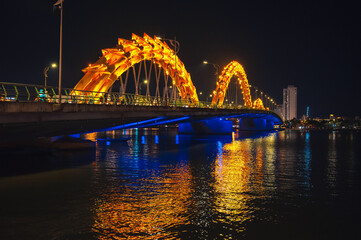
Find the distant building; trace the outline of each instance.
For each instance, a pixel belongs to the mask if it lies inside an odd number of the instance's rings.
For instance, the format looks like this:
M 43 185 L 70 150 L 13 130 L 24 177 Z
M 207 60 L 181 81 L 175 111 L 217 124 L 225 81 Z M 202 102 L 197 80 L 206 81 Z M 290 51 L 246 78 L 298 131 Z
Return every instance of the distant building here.
M 298 119 L 297 118 L 297 88 L 291 85 L 290 84 L 287 88 L 283 89 L 283 115 L 285 120 L 291 120 L 294 118 Z

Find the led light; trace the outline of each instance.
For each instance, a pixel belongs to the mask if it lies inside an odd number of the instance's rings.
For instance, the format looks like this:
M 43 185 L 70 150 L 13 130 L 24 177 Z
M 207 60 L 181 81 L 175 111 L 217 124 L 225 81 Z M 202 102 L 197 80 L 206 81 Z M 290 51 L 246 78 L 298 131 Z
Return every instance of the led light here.
M 214 92 L 214 97 L 212 101 L 212 105 L 215 106 L 215 105 L 220 106 L 223 104 L 224 99 L 229 83 L 233 76 L 237 76 L 243 96 L 243 98 L 245 102 L 245 106 L 252 108 L 253 106 L 251 99 L 251 98 L 247 76 L 244 69 L 242 65 L 236 61 L 232 61 L 222 70 L 222 74 L 219 76 L 219 80 L 218 80 L 216 89 Z
M 94 97 L 102 97 L 109 89 L 119 77 L 131 67 L 139 63 L 144 60 L 149 60 L 165 70 L 166 74 L 170 76 L 173 80 L 173 84 L 178 88 L 180 97 L 183 99 L 188 99 L 193 103 L 197 103 L 199 102 L 195 87 L 192 82 L 190 75 L 185 68 L 183 62 L 175 55 L 173 50 L 164 42 L 160 41 L 161 38 L 157 37 L 152 38 L 145 33 L 143 37 L 133 34 L 132 36 L 132 40 L 118 39 L 118 44 L 117 48 L 103 49 L 102 52 L 103 56 L 96 63 L 91 65 L 84 69 L 85 75 L 74 88 L 82 91 L 97 92 Z M 76 95 L 75 90 L 69 94 L 72 95 Z

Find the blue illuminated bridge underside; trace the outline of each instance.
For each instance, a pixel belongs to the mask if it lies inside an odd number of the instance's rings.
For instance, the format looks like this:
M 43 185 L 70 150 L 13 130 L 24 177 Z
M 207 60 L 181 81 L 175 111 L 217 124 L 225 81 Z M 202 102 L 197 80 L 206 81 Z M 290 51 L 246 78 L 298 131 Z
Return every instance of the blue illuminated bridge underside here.
M 185 133 L 199 132 L 202 133 L 228 133 L 230 128 L 230 121 L 227 119 L 239 119 L 239 124 L 240 130 L 264 130 L 273 128 L 273 125 L 282 123 L 281 118 L 275 113 L 271 111 L 248 109 L 221 109 L 154 106 L 120 105 L 69 104 L 60 104 L 32 102 L 11 102 L 6 103 L 0 102 L 0 140 L 7 140 L 14 137 L 29 136 L 33 137 L 44 136 L 55 136 L 76 133 L 130 128 L 147 127 L 170 124 L 179 124 L 179 131 Z

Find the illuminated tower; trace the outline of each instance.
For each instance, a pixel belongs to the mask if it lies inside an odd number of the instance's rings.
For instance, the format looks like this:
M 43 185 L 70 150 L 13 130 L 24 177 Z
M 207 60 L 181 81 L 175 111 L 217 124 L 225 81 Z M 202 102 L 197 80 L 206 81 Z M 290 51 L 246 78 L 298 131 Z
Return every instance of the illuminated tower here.
M 287 120 L 292 120 L 293 118 L 297 118 L 297 88 L 291 85 L 290 85 L 285 89 L 283 89 L 283 115 L 286 121 Z

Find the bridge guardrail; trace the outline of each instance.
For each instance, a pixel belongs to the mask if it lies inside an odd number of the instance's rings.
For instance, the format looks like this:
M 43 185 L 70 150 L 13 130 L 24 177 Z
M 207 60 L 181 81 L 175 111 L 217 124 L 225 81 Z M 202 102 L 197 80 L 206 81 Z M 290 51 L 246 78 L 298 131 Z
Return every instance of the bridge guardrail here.
M 159 106 L 182 107 L 212 108 L 216 108 L 216 106 L 212 106 L 210 102 L 201 101 L 196 104 L 184 99 L 163 98 L 125 93 L 107 92 L 102 92 L 86 91 L 67 88 L 62 88 L 61 97 L 61 103 L 78 104 L 96 104 L 119 105 Z M 59 103 L 58 88 L 50 86 L 46 87 L 41 85 L 26 84 L 14 83 L 0 82 L 0 101 L 25 102 L 40 102 Z M 243 106 L 226 105 L 221 108 L 232 109 L 249 109 Z

